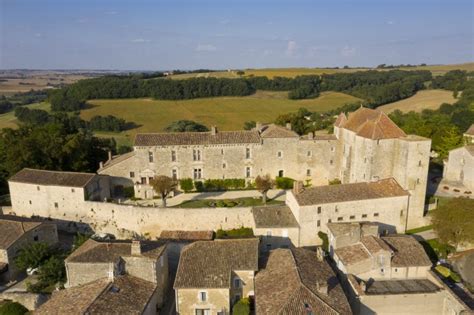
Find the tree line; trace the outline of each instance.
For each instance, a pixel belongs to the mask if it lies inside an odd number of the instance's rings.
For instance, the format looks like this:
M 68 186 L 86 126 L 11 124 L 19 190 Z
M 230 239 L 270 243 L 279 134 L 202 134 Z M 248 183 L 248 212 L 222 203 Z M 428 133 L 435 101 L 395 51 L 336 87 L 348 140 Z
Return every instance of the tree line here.
M 4 96 L 5 95 L 0 95 L 0 114 L 8 112 L 12 110 L 18 106 L 29 105 L 29 104 L 41 102 L 47 99 L 47 95 L 46 91 L 40 91 L 30 90 L 32 91 L 21 93 L 17 93 L 12 96 L 8 97 Z
M 399 70 L 385 71 L 372 71 L 345 73 L 299 76 L 291 78 L 276 77 L 272 79 L 265 77 L 254 77 L 230 79 L 226 78 L 193 78 L 182 80 L 174 80 L 159 78 L 144 79 L 139 75 L 111 76 L 82 80 L 62 89 L 50 91 L 49 97 L 53 111 L 76 111 L 84 108 L 86 100 L 102 98 L 130 98 L 149 97 L 166 100 L 176 100 L 223 96 L 244 96 L 253 94 L 257 90 L 289 91 L 288 98 L 293 99 L 301 99 L 317 97 L 321 91 L 338 91 L 350 94 L 367 100 L 367 105 L 372 107 L 391 102 L 411 96 L 419 90 L 424 88 L 424 82 L 431 80 L 431 71 L 403 71 Z

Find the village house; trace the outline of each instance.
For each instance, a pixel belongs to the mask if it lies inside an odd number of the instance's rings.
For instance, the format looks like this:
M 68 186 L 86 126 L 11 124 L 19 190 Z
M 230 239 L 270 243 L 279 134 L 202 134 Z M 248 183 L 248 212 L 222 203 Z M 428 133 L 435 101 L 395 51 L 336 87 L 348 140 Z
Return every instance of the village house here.
M 49 223 L 19 217 L 2 215 L 0 218 L 0 282 L 6 282 L 14 280 L 22 272 L 15 266 L 15 260 L 21 249 L 35 242 L 42 242 L 52 246 L 58 242 L 58 237 L 56 225 Z
M 278 249 L 270 251 L 269 256 L 264 268 L 258 272 L 255 281 L 255 306 L 256 314 L 268 315 L 291 314 L 352 314 L 351 308 L 340 283 L 336 275 L 324 257 L 321 251 L 315 252 L 301 248 L 293 248 L 291 249 Z
M 113 279 L 105 278 L 101 278 L 85 284 L 58 291 L 54 291 L 51 298 L 37 309 L 33 314 L 44 315 L 68 314 L 75 315 L 109 315 L 124 314 L 151 315 L 157 314 L 157 307 L 158 301 L 156 284 L 130 275 L 118 275 Z
M 406 231 L 410 196 L 394 179 L 390 178 L 372 182 L 365 182 L 346 184 L 320 186 L 306 188 L 296 183 L 292 191 L 287 192 L 286 203 L 291 210 L 299 225 L 299 241 L 295 246 L 308 246 L 322 243 L 317 234 L 320 231 L 327 234 L 329 224 L 333 222 L 342 222 L 371 221 L 381 223 L 388 232 L 402 232 Z
M 362 222 L 360 223 L 339 223 L 329 224 L 329 239 L 330 253 L 340 272 L 344 276 L 350 303 L 353 310 L 356 314 L 393 314 L 393 309 L 396 305 L 396 312 L 402 314 L 458 314 L 467 309 L 466 305 L 455 296 L 452 292 L 431 270 L 432 264 L 420 243 L 413 236 L 395 234 L 383 236 L 379 236 L 377 227 L 370 223 Z
M 464 193 L 466 189 L 472 193 L 474 192 L 474 144 L 467 144 L 469 145 L 454 149 L 449 152 L 449 156 L 447 160 L 444 160 L 443 179 L 442 184 L 447 184 L 454 187 L 457 187 L 461 193 Z M 460 190 L 464 189 L 464 191 Z
M 166 297 L 166 291 L 168 287 L 168 260 L 166 247 L 166 243 L 154 241 L 113 241 L 101 242 L 89 239 L 69 256 L 65 260 L 67 280 L 65 287 L 67 288 L 87 285 L 92 282 L 99 283 L 105 279 L 111 283 L 115 283 L 116 278 L 124 279 L 124 286 L 128 281 L 147 282 L 147 287 L 153 286 L 153 300 L 155 304 L 154 309 L 161 307 Z
M 408 226 L 412 227 L 422 224 L 431 140 L 426 138 L 406 134 L 383 112 L 362 107 L 347 116 L 341 112 L 334 126 L 334 133 L 330 135 L 316 135 L 312 133 L 300 136 L 291 130 L 291 126 L 264 125 L 258 124 L 253 130 L 231 131 L 219 131 L 214 127 L 208 132 L 160 133 L 136 134 L 133 152 L 110 159 L 103 164 L 97 173 L 111 176 L 114 193 L 126 186 L 134 186 L 136 197 L 152 199 L 155 195 L 149 183 L 151 179 L 158 175 L 165 175 L 177 179 L 190 178 L 196 180 L 238 178 L 251 182 L 259 175 L 269 175 L 273 177 L 289 177 L 315 186 L 326 185 L 330 180 L 338 179 L 343 183 L 369 182 L 393 177 L 402 188 L 410 194 Z
M 231 313 L 232 306 L 242 298 L 255 296 L 254 278 L 258 269 L 259 243 L 258 239 L 240 239 L 233 240 L 199 241 L 186 246 L 182 251 L 174 285 L 176 300 L 176 313 L 180 315 L 227 315 Z

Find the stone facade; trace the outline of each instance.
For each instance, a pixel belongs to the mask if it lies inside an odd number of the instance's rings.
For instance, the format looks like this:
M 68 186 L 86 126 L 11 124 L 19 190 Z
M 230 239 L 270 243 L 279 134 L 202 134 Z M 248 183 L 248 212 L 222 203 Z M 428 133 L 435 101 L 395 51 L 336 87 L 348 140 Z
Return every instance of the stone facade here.
M 254 180 L 257 175 L 286 176 L 315 185 L 323 185 L 336 178 L 345 183 L 364 182 L 393 177 L 411 195 L 408 223 L 409 228 L 422 224 L 431 140 L 426 138 L 405 135 L 386 115 L 378 111 L 362 108 L 346 117 L 340 118 L 336 123 L 333 135 L 317 136 L 311 134 L 301 137 L 287 128 L 272 125 L 263 127 L 259 125 L 254 131 L 220 132 L 214 128 L 210 133 L 164 134 L 146 134 L 138 135 L 132 153 L 107 161 L 98 172 L 117 179 L 114 185 L 135 185 L 136 197 L 153 198 L 154 194 L 148 184 L 150 179 L 157 175 L 165 175 L 177 178 L 211 179 L 234 178 L 245 178 L 249 181 Z
M 474 144 L 470 144 L 460 148 L 455 149 L 450 151 L 448 160 L 444 161 L 443 179 L 450 183 L 461 185 L 474 192 Z

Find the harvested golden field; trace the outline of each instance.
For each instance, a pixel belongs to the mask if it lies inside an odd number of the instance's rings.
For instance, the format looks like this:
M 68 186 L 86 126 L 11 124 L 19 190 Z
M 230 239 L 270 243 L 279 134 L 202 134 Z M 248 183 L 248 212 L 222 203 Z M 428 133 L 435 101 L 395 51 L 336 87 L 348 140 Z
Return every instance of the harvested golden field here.
M 311 111 L 324 111 L 336 108 L 348 103 L 357 102 L 361 99 L 345 94 L 336 92 L 326 92 L 316 99 L 298 100 L 287 100 L 287 92 L 276 92 L 260 91 L 253 95 L 244 97 L 220 97 L 173 101 L 168 101 L 148 99 L 127 99 L 93 100 L 89 101 L 90 108 L 81 111 L 81 118 L 88 120 L 97 115 L 112 115 L 136 123 L 140 127 L 117 134 L 97 134 L 103 136 L 114 136 L 121 143 L 131 142 L 135 134 L 139 132 L 160 132 L 172 122 L 184 119 L 193 120 L 208 126 L 214 125 L 223 130 L 241 130 L 245 121 L 273 122 L 278 115 L 295 111 L 302 107 L 306 108 Z
M 424 90 L 417 92 L 414 96 L 392 103 L 378 107 L 378 108 L 386 113 L 389 113 L 397 109 L 401 110 L 403 112 L 407 112 L 411 111 L 420 112 L 425 109 L 430 109 L 434 110 L 438 109 L 441 104 L 446 103 L 452 104 L 457 101 L 453 96 L 453 92 L 444 90 Z

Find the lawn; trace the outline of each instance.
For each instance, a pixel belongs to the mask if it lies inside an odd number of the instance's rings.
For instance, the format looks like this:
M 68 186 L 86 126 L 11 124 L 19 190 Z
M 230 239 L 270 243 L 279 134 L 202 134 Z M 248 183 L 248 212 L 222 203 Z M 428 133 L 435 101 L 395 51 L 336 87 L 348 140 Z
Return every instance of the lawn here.
M 18 126 L 18 121 L 14 115 L 14 110 L 3 114 L 0 114 L 0 129 L 7 128 L 17 128 Z M 30 109 L 40 109 L 48 111 L 50 111 L 50 104 L 46 102 L 42 102 L 24 106 Z
M 453 92 L 444 90 L 423 90 L 418 92 L 413 96 L 396 102 L 381 106 L 378 108 L 386 113 L 389 113 L 397 109 L 401 110 L 403 112 L 407 112 L 411 111 L 420 112 L 425 109 L 429 109 L 434 110 L 438 109 L 441 104 L 445 103 L 452 104 L 457 101 L 453 96 Z
M 227 205 L 231 204 L 237 207 L 244 207 L 261 206 L 263 205 L 260 198 L 245 197 L 247 198 L 228 199 L 222 200 L 207 199 L 189 200 L 173 207 L 180 208 L 205 208 L 210 207 L 210 205 L 216 204 L 216 207 L 220 207 L 220 203 L 227 204 Z M 273 200 L 267 200 L 267 205 L 283 205 L 285 201 Z
M 204 124 L 208 126 L 215 125 L 221 130 L 241 130 L 245 121 L 273 122 L 278 115 L 295 111 L 302 107 L 306 108 L 311 111 L 325 111 L 339 107 L 345 104 L 360 101 L 360 99 L 346 94 L 335 92 L 326 92 L 316 99 L 296 100 L 289 100 L 286 92 L 277 92 L 259 91 L 253 95 L 244 97 L 221 97 L 171 101 L 155 100 L 147 98 L 139 99 L 128 99 L 94 100 L 89 101 L 89 108 L 81 111 L 81 117 L 86 120 L 90 120 L 95 115 L 112 115 L 136 123 L 140 127 L 120 133 L 98 133 L 99 136 L 114 136 L 119 143 L 131 143 L 135 134 L 139 132 L 160 132 L 173 121 L 184 119 L 193 120 Z

